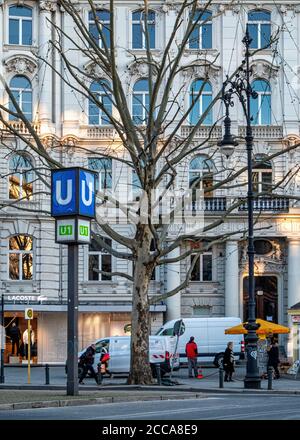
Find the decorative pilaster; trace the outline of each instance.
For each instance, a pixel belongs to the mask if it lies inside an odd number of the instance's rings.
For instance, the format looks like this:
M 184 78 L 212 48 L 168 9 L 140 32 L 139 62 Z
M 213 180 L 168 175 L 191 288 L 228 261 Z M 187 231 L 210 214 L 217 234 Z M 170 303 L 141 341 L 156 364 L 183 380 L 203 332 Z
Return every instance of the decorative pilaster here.
M 240 313 L 239 312 L 239 265 L 238 246 L 238 242 L 235 240 L 228 240 L 226 243 L 226 249 L 225 272 L 225 317 L 239 317 Z
M 181 292 L 177 293 L 177 294 L 170 297 L 166 299 L 167 309 L 167 320 L 171 320 L 179 318 L 181 315 Z M 168 292 L 176 288 L 180 283 L 180 262 L 175 262 L 177 263 L 172 263 L 167 265 L 167 290 Z M 167 258 L 177 258 L 180 254 L 180 249 L 176 247 L 176 249 L 169 253 Z
M 39 118 L 41 125 L 41 133 L 46 133 L 50 131 L 49 126 L 52 121 L 52 106 L 54 106 L 52 88 L 53 88 L 52 79 L 52 69 L 44 62 L 39 72 L 39 87 L 40 93 L 39 114 Z M 51 26 L 51 13 L 55 11 L 57 6 L 55 1 L 40 1 L 39 6 L 40 10 L 39 21 L 39 56 L 44 60 L 51 64 L 52 64 L 52 50 L 51 41 L 52 37 Z

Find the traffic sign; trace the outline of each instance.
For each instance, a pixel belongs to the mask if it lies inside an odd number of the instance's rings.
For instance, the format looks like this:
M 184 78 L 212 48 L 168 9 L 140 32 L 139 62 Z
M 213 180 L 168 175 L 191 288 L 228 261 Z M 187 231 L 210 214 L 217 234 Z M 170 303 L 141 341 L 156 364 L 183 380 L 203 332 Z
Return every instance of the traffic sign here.
M 33 319 L 33 309 L 31 308 L 26 308 L 25 311 L 25 318 L 26 320 L 30 320 Z
M 54 217 L 71 217 L 79 215 L 84 217 L 95 218 L 95 182 L 96 172 L 77 167 L 50 171 L 51 173 L 51 215 Z

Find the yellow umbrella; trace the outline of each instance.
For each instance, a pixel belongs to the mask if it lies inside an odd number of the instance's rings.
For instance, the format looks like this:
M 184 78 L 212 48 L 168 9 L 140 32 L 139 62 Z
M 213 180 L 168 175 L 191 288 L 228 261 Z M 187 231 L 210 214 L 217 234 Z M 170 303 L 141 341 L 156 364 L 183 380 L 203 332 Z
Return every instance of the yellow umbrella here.
M 277 334 L 285 334 L 290 332 L 290 328 L 268 321 L 267 321 L 260 319 L 256 319 L 256 322 L 260 324 L 260 326 L 257 331 L 256 333 L 259 335 L 266 335 L 270 333 Z M 245 323 L 243 323 L 225 330 L 225 334 L 247 334 L 247 330 L 243 327 Z

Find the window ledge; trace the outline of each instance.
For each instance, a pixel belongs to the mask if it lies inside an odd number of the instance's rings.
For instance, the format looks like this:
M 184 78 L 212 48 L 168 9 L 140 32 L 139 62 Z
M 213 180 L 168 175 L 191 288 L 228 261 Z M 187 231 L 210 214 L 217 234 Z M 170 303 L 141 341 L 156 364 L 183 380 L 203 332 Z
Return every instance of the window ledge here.
M 130 57 L 132 53 L 136 54 L 145 55 L 145 57 L 147 53 L 146 49 L 130 48 L 127 52 L 127 56 Z M 158 56 L 162 54 L 162 50 L 157 48 L 153 48 L 155 49 L 150 49 L 150 52 Z
M 214 48 L 206 49 L 195 48 L 195 49 L 190 48 L 186 48 L 184 54 L 185 52 L 185 55 L 195 54 L 204 55 L 210 54 L 214 55 L 218 53 L 218 50 Z
M 38 51 L 38 46 L 34 45 L 23 45 L 9 44 L 7 43 L 3 45 L 3 51 L 6 52 L 13 50 L 19 51 L 19 50 L 23 51 L 27 51 L 37 53 Z

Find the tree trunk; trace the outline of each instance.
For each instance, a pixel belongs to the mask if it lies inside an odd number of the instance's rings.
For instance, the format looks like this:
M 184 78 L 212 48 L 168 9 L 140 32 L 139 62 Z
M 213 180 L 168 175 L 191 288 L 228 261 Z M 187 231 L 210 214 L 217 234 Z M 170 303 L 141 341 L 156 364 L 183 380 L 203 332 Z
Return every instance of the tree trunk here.
M 139 225 L 137 229 L 136 237 L 136 242 L 138 245 L 134 273 L 133 296 L 132 303 L 132 315 L 131 338 L 131 357 L 130 372 L 128 380 L 128 384 L 151 384 L 152 380 L 152 375 L 149 360 L 149 346 L 150 324 L 150 319 L 148 295 L 148 290 L 153 268 L 146 264 L 149 258 L 151 239 L 151 234 L 147 225 Z

